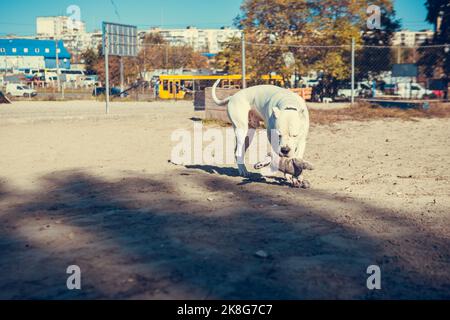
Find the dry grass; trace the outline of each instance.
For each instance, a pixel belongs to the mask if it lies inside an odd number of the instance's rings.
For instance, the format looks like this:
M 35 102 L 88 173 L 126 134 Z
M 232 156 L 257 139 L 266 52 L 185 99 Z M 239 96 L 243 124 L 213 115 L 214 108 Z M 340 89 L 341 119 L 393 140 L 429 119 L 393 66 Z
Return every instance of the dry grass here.
M 219 127 L 230 127 L 231 125 L 231 123 L 219 120 L 209 119 L 202 119 L 202 123 L 204 126 Z
M 450 118 L 450 103 L 433 103 L 429 110 L 415 109 L 384 108 L 366 103 L 358 103 L 351 107 L 342 109 L 322 110 L 310 110 L 311 125 L 327 125 L 344 121 L 365 121 L 385 119 L 399 119 L 409 121 L 416 121 L 421 118 Z M 204 119 L 202 122 L 204 126 L 228 127 L 232 124 L 224 121 L 208 119 Z
M 414 109 L 384 108 L 366 103 L 360 103 L 346 109 L 324 110 L 310 110 L 311 123 L 317 125 L 325 125 L 343 121 L 366 121 L 393 118 L 412 121 L 415 121 L 419 118 L 450 118 L 450 104 L 446 104 L 440 103 L 432 104 L 429 110 Z

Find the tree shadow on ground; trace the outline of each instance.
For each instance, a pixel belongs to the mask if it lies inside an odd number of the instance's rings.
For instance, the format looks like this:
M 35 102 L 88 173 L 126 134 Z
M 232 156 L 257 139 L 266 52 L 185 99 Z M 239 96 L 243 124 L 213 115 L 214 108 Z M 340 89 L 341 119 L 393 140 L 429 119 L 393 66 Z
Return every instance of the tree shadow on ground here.
M 422 229 L 423 235 L 411 234 L 406 236 L 427 239 L 421 246 L 409 246 L 403 256 L 394 255 L 385 245 L 385 240 L 366 230 L 335 221 L 331 217 L 338 206 L 368 210 L 387 224 L 416 230 L 419 226 L 406 219 L 400 219 L 386 211 L 352 199 L 341 199 L 323 192 L 311 190 L 302 192 L 297 198 L 281 197 L 285 191 L 270 185 L 240 186 L 228 178 L 200 173 L 169 180 L 163 175 L 124 178 L 118 181 L 109 181 L 81 172 L 58 172 L 42 178 L 40 190 L 28 193 L 12 190 L 3 200 L 1 207 L 0 265 L 2 269 L 0 280 L 0 299 L 27 299 L 145 298 L 152 299 L 311 299 L 450 298 L 450 271 L 428 273 L 411 264 L 409 258 L 414 255 L 417 259 L 435 258 L 427 249 L 427 245 L 434 242 L 443 257 L 437 264 L 448 267 L 449 248 L 447 239 Z M 383 269 L 383 291 L 370 291 L 366 289 L 367 266 L 378 263 Z M 199 193 L 236 194 L 236 198 L 219 198 L 215 204 L 197 200 L 183 191 L 183 183 L 190 183 Z M 80 292 L 66 289 L 66 267 L 73 264 L 81 266 L 83 288 Z M 254 254 L 261 249 L 268 253 L 268 258 L 260 258 Z M 21 200 L 8 203 L 8 197 L 13 195 Z

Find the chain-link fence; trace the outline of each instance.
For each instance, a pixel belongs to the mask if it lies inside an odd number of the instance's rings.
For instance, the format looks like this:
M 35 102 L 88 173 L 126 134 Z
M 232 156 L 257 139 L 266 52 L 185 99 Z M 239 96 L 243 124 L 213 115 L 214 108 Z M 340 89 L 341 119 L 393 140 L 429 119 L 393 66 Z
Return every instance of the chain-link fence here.
M 286 45 L 264 44 L 246 42 L 247 59 L 248 73 L 254 76 L 263 74 L 282 75 L 286 87 L 312 87 L 312 95 L 311 100 L 319 102 L 326 101 L 351 101 L 361 99 L 448 99 L 448 78 L 442 66 L 449 55 L 450 47 L 445 45 L 412 47 L 404 46 L 375 46 L 353 45 L 326 46 L 316 45 Z
M 417 100 L 432 99 L 448 99 L 448 77 L 445 73 L 444 66 L 450 55 L 450 46 L 368 46 L 348 43 L 340 45 L 257 43 L 236 39 L 223 45 L 221 51 L 213 54 L 205 54 L 210 50 L 195 50 L 189 45 L 174 45 L 166 43 L 143 43 L 139 45 L 137 57 L 122 58 L 123 69 L 119 57 L 112 56 L 109 60 L 109 78 L 112 97 L 147 101 L 157 99 L 189 99 L 195 97 L 195 92 L 201 92 L 212 85 L 217 78 L 224 78 L 223 87 L 243 88 L 242 75 L 244 63 L 247 85 L 272 84 L 289 88 L 305 88 L 309 90 L 308 99 L 315 102 L 326 102 L 355 101 L 361 99 L 413 99 Z M 105 62 L 100 49 L 90 67 L 96 74 L 75 74 L 71 70 L 61 75 L 61 84 L 56 81 L 56 73 L 48 70 L 31 80 L 31 85 L 39 90 L 41 96 L 73 98 L 102 98 L 105 85 Z M 242 55 L 242 45 L 245 45 L 245 61 Z
M 384 47 L 368 46 L 360 46 L 355 48 L 356 61 L 355 70 L 356 96 L 361 97 L 367 96 L 376 98 L 395 99 L 413 99 L 417 100 L 430 99 L 448 99 L 448 77 L 445 73 L 443 67 L 443 61 L 449 53 L 449 46 L 423 46 L 419 47 L 397 46 Z

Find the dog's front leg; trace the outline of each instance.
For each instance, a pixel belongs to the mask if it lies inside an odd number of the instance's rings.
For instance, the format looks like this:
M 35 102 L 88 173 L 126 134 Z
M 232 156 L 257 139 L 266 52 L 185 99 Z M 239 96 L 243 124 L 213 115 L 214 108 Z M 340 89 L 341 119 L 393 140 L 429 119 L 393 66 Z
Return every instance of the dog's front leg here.
M 237 165 L 238 165 L 239 174 L 243 177 L 248 177 L 249 175 L 245 165 L 245 154 L 246 148 L 247 130 L 241 129 L 235 129 L 236 141 L 236 153 L 235 151 Z
M 298 177 L 293 177 L 292 175 L 292 179 L 291 182 L 293 187 L 295 188 L 299 188 L 301 187 L 303 183 Z
M 302 183 L 301 182 L 299 178 L 287 173 L 285 173 L 284 176 L 287 182 L 291 183 L 292 187 L 296 188 L 300 188 Z

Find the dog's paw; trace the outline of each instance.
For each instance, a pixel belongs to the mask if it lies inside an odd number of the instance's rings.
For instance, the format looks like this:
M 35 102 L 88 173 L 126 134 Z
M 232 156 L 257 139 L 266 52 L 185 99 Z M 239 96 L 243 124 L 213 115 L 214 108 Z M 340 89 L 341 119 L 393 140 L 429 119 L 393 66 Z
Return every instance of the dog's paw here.
M 238 165 L 239 175 L 244 178 L 248 178 L 250 175 L 245 166 L 246 165 Z
M 309 181 L 305 180 L 301 183 L 301 186 L 299 186 L 303 189 L 311 189 L 311 183 Z
M 291 184 L 292 188 L 294 188 L 309 189 L 311 188 L 311 185 L 309 181 L 305 180 L 302 181 L 295 179 L 291 181 L 293 183 Z
M 291 179 L 287 179 L 288 181 L 290 180 L 292 188 L 299 188 L 303 185 L 302 184 L 299 179 L 292 177 Z
M 255 170 L 260 170 L 270 165 L 270 163 L 265 163 L 262 162 L 255 164 L 254 167 Z

